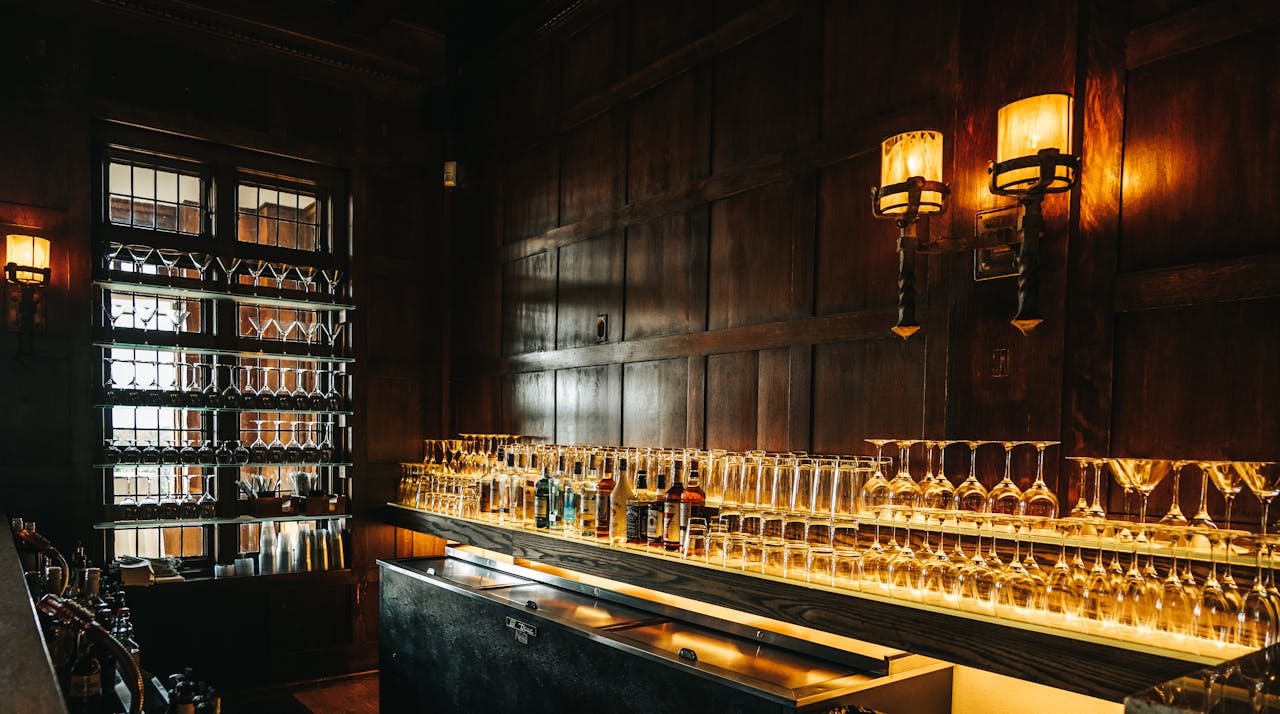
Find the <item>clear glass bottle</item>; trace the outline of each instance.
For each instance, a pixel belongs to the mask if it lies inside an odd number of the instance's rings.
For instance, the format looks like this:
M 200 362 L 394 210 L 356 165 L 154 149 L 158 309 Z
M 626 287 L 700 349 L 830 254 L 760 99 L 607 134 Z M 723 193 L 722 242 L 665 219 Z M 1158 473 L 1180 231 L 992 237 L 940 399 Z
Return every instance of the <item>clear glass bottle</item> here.
M 590 468 L 582 479 L 575 484 L 575 492 L 577 500 L 578 533 L 583 538 L 595 538 L 597 529 L 598 503 L 598 484 L 600 480 L 598 471 L 594 468 Z
M 561 503 L 561 525 L 565 534 L 575 537 L 579 536 L 578 527 L 578 510 L 581 492 L 580 485 L 583 479 L 582 462 L 574 461 L 571 474 L 567 475 L 560 483 Z

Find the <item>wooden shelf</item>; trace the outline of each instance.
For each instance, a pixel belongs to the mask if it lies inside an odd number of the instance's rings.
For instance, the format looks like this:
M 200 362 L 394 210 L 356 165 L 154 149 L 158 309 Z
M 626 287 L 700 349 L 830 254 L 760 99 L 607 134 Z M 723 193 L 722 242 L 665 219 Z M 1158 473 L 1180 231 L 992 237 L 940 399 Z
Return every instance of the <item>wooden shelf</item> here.
M 380 514 L 385 523 L 521 558 L 578 571 L 832 633 L 1114 701 L 1147 687 L 1221 660 L 1213 658 L 1026 623 L 967 613 L 935 606 L 726 569 L 625 548 L 420 511 L 389 503 Z
M 130 530 L 148 528 L 192 527 L 214 525 L 224 525 L 233 524 L 248 525 L 265 522 L 320 521 L 351 518 L 350 514 L 323 514 L 319 515 L 300 515 L 261 517 L 243 516 L 228 518 L 162 519 L 126 521 L 111 521 L 96 523 L 92 527 L 96 530 Z

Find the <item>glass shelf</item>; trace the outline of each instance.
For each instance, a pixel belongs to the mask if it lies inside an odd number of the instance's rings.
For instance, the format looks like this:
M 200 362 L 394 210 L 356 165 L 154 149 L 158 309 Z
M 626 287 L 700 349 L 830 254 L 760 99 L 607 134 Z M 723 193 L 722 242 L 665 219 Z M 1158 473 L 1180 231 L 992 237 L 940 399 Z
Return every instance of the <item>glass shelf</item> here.
M 283 297 L 272 294 L 263 294 L 257 290 L 244 286 L 230 285 L 224 290 L 215 290 L 198 287 L 191 287 L 105 279 L 94 279 L 94 286 L 104 289 L 143 294 L 216 300 L 229 299 L 237 303 L 263 306 L 322 311 L 334 311 L 355 310 L 355 305 L 332 302 Z
M 260 412 L 309 414 L 353 415 L 353 411 L 349 410 L 307 409 L 247 406 L 241 407 L 211 407 L 165 404 L 102 403 L 97 403 L 92 407 L 105 409 L 116 407 L 159 408 L 177 409 L 196 412 Z M 158 392 L 165 393 L 163 389 Z
M 102 340 L 93 342 L 93 346 L 103 348 L 165 351 L 207 355 L 239 357 L 312 361 L 334 363 L 353 363 L 356 359 L 347 357 L 282 352 L 243 350 L 231 350 L 197 347 L 190 347 L 173 344 L 157 344 L 144 341 L 107 341 Z
M 126 530 L 171 527 L 190 527 L 233 524 L 248 525 L 265 522 L 285 522 L 339 520 L 351 518 L 351 514 L 325 514 L 323 515 L 301 515 L 261 517 L 243 516 L 228 518 L 165 519 L 129 521 L 110 521 L 95 523 L 93 527 L 96 530 Z
M 117 467 L 166 467 L 209 468 L 271 467 L 294 468 L 313 466 L 318 467 L 353 467 L 353 462 L 290 462 L 280 463 L 266 462 L 232 463 L 225 464 L 213 463 L 162 463 L 121 462 L 113 464 L 104 463 L 94 464 L 91 468 L 100 469 L 113 469 Z

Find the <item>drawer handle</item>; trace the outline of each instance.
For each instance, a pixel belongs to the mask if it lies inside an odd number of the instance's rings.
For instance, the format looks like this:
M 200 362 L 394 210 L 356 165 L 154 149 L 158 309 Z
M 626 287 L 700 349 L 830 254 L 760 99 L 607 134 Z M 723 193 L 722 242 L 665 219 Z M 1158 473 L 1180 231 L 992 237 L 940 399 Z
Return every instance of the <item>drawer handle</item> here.
M 537 603 L 533 600 L 528 600 L 525 605 L 527 609 L 534 610 L 538 609 Z
M 678 653 L 678 657 L 695 663 L 698 661 L 698 657 L 695 651 L 690 648 L 681 648 Z

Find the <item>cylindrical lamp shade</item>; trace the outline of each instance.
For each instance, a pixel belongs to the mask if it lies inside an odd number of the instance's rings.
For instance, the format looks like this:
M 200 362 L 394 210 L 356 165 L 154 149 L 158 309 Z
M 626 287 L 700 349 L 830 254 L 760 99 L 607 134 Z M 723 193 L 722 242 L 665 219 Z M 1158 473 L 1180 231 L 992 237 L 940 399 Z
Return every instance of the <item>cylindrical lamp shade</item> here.
M 903 132 L 882 141 L 881 180 L 877 206 L 882 214 L 902 214 L 909 208 L 908 178 L 919 177 L 930 182 L 942 183 L 943 137 L 940 132 L 929 130 Z M 918 213 L 932 213 L 942 211 L 945 196 L 940 191 L 924 190 L 921 194 Z
M 21 283 L 42 283 L 46 280 L 44 271 L 49 268 L 50 258 L 50 242 L 46 239 L 36 236 L 9 234 L 6 241 L 6 263 L 14 264 L 17 269 L 12 272 L 11 279 Z
M 1007 104 L 998 110 L 997 172 L 994 177 L 994 185 L 1001 189 L 1014 190 L 1031 186 L 1040 179 L 1041 166 L 1031 165 L 1001 170 L 1000 165 L 1012 160 L 1037 156 L 1042 149 L 1054 149 L 1066 156 L 1072 155 L 1072 100 L 1071 95 L 1057 93 L 1033 96 Z M 1074 182 L 1074 167 L 1058 163 L 1054 168 L 1052 181 L 1045 187 L 1048 191 L 1063 190 Z

